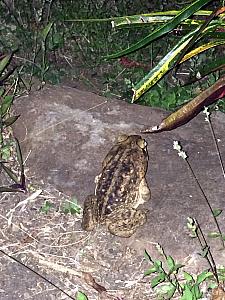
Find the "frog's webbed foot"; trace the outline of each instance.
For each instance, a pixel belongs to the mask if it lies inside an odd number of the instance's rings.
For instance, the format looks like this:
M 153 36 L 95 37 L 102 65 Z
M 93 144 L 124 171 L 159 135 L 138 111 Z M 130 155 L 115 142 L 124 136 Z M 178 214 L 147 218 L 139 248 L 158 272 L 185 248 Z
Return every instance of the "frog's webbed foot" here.
M 97 223 L 98 223 L 98 213 L 97 200 L 95 196 L 96 195 L 89 195 L 85 200 L 84 204 L 83 213 L 82 223 L 81 225 L 83 229 L 87 231 L 91 231 L 95 228 Z
M 114 235 L 122 237 L 129 237 L 134 234 L 134 233 L 138 228 L 139 226 L 143 225 L 146 221 L 147 219 L 145 211 L 141 210 L 137 210 L 133 208 L 125 208 L 118 210 L 114 211 L 112 215 L 110 215 L 110 219 L 107 223 L 109 231 Z

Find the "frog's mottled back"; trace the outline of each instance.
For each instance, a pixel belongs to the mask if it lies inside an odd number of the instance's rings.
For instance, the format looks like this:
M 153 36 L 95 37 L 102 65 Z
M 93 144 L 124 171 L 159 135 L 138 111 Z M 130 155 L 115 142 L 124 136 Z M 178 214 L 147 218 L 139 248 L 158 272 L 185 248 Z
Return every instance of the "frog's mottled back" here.
M 93 195 L 91 202 L 89 197 L 85 203 L 83 221 L 82 225 L 84 229 L 89 230 L 93 229 L 94 220 L 99 223 L 105 222 L 107 223 L 116 222 L 115 218 L 118 219 L 122 212 L 126 211 L 126 215 L 129 216 L 135 217 L 136 208 L 150 197 L 150 193 L 145 178 L 148 162 L 148 157 L 145 140 L 138 135 L 123 135 L 118 137 L 118 141 L 111 149 L 103 161 L 103 166 L 101 174 L 96 179 L 95 200 Z M 116 225 L 115 227 L 111 232 L 114 234 L 122 236 L 130 236 L 133 232 L 129 234 L 123 230 L 122 234 L 118 233 Z M 90 222 L 90 217 L 92 210 L 95 215 Z M 93 206 L 96 199 L 96 207 Z M 142 224 L 144 218 L 142 213 Z M 126 227 L 129 222 L 129 220 L 127 220 Z M 128 213 L 132 211 L 132 215 Z M 133 231 L 129 228 L 129 232 Z M 94 208 L 90 208 L 91 205 Z

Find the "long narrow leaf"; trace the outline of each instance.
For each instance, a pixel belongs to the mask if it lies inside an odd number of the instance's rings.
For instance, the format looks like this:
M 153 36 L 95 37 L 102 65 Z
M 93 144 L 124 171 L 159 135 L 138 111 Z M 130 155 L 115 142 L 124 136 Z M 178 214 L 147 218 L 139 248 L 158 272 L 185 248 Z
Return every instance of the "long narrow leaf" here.
M 118 58 L 124 55 L 126 55 L 139 49 L 147 45 L 151 42 L 160 37 L 164 35 L 172 30 L 183 21 L 187 19 L 188 17 L 192 15 L 203 6 L 209 2 L 213 1 L 211 0 L 198 0 L 193 3 L 179 12 L 173 19 L 164 25 L 154 31 L 154 32 L 147 36 L 143 39 L 130 47 L 117 53 L 110 55 L 106 57 L 107 59 Z
M 16 188 L 6 187 L 2 186 L 4 187 L 0 187 L 0 193 L 5 192 L 21 192 L 23 191 Z
M 192 37 L 194 33 L 198 30 L 198 28 L 193 32 L 189 33 L 181 39 L 181 41 L 163 58 L 146 76 L 138 83 L 134 86 L 133 90 L 134 94 L 133 95 L 132 102 L 136 101 L 139 97 L 143 94 L 158 81 L 165 75 L 165 73 L 169 71 L 176 62 L 176 58 L 180 53 L 180 52 L 188 43 Z
M 3 125 L 6 127 L 10 126 L 21 116 L 19 115 L 15 116 L 12 116 L 3 121 Z
M 80 19 L 76 19 L 64 20 L 64 22 L 80 22 L 89 23 L 104 22 L 108 22 L 112 21 L 116 23 L 115 24 L 116 27 L 126 23 L 126 22 L 131 24 L 132 22 L 136 20 L 142 16 L 145 18 L 148 18 L 154 16 L 175 16 L 180 13 L 180 10 L 170 10 L 172 11 L 159 12 L 155 12 L 138 15 L 124 16 L 120 17 L 100 18 Z M 192 15 L 199 16 L 209 16 L 212 12 L 213 11 L 207 10 L 198 10 Z M 219 17 L 222 19 L 225 15 L 225 14 L 221 14 Z
M 8 175 L 15 183 L 19 183 L 17 176 L 13 171 L 6 166 L 5 167 L 4 163 L 1 163 L 1 166 L 2 168 Z
M 45 42 L 48 35 L 53 25 L 53 22 L 50 22 L 43 30 L 41 33 L 41 37 L 43 42 Z
M 19 142 L 17 138 L 15 138 L 16 146 L 17 158 L 20 166 L 20 170 L 21 174 L 20 183 L 24 190 L 26 190 L 25 181 L 24 166 L 22 154 Z
M 215 9 L 212 13 L 205 21 L 200 27 L 198 31 L 193 35 L 190 41 L 185 47 L 180 55 L 180 56 L 175 65 L 175 67 L 179 64 L 181 60 L 189 48 L 190 50 L 191 48 L 198 39 L 203 31 L 205 30 L 212 20 L 220 14 L 224 12 L 224 8 L 222 7 L 219 8 Z
M 0 113 L 1 117 L 4 117 L 8 111 L 9 110 L 14 98 L 13 95 L 8 95 L 4 97 L 0 106 Z
M 137 16 L 132 16 L 122 19 L 124 20 L 119 20 L 111 21 L 112 27 L 113 28 L 119 28 L 117 29 L 123 28 L 140 27 L 158 24 L 162 23 L 166 23 L 172 20 L 175 17 L 166 15 L 160 16 L 149 16 L 147 17 L 143 15 L 139 15 Z M 191 19 L 186 19 L 179 24 L 182 25 L 186 25 L 190 26 L 192 25 L 197 26 L 201 25 L 205 21 L 201 20 Z
M 219 46 L 223 44 L 225 44 L 225 39 L 222 40 L 214 41 L 213 41 L 202 45 L 194 49 L 185 55 L 181 61 L 179 62 L 182 63 L 187 60 L 209 49 Z
M 149 129 L 146 129 L 141 132 L 145 133 L 154 133 L 164 131 L 172 130 L 180 126 L 185 124 L 195 117 L 204 107 L 214 103 L 219 99 L 225 96 L 225 77 L 221 77 L 218 81 L 208 88 L 202 92 L 192 100 L 176 111 L 163 120 L 160 124 Z
M 10 54 L 5 56 L 0 62 L 0 76 L 4 70 L 9 63 L 13 55 L 13 53 Z
M 14 66 L 12 69 L 7 72 L 2 76 L 0 78 L 0 84 L 1 86 L 6 79 L 7 81 L 7 78 L 13 74 L 13 73 L 17 68 L 17 66 Z
M 196 28 L 195 30 L 189 33 L 181 39 L 181 40 L 154 68 L 139 82 L 134 86 L 133 90 L 134 94 L 133 95 L 132 102 L 136 101 L 136 100 L 150 88 L 158 81 L 171 69 L 175 66 L 176 62 L 179 58 L 180 57 L 180 53 L 186 46 L 192 38 L 192 37 L 199 29 L 200 28 Z M 198 39 L 202 38 L 205 35 L 209 32 L 211 32 L 218 26 L 216 25 L 212 25 L 203 31 L 201 38 L 199 35 Z
M 24 167 L 23 162 L 22 154 L 19 142 L 17 138 L 15 138 L 16 146 L 17 157 L 20 167 L 20 168 L 22 171 Z

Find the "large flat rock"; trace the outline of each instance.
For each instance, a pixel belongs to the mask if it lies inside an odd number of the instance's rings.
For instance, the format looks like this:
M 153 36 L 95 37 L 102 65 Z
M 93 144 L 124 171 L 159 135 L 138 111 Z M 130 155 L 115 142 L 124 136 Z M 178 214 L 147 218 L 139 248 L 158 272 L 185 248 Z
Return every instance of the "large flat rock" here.
M 77 198 L 81 206 L 86 196 L 94 191 L 94 179 L 101 169 L 101 162 L 113 144 L 115 139 L 120 133 L 133 134 L 139 134 L 141 128 L 157 125 L 168 113 L 160 110 L 116 100 L 107 99 L 94 94 L 67 87 L 53 87 L 49 86 L 33 94 L 19 98 L 15 103 L 15 109 L 22 117 L 17 121 L 14 132 L 21 142 L 24 158 L 28 155 L 25 166 L 29 169 L 29 178 L 33 177 L 35 181 L 54 186 L 58 191 Z M 95 250 L 95 259 L 100 258 L 107 260 L 112 258 L 114 244 L 118 255 L 114 258 L 121 262 L 119 253 L 128 248 L 135 252 L 128 260 L 143 258 L 144 249 L 148 250 L 150 254 L 158 256 L 155 250 L 155 243 L 160 243 L 164 248 L 165 252 L 186 265 L 189 270 L 199 271 L 204 264 L 204 260 L 197 254 L 201 249 L 197 239 L 190 239 L 186 225 L 187 217 L 196 217 L 206 235 L 212 231 L 216 231 L 209 209 L 185 161 L 181 159 L 173 148 L 173 140 L 179 141 L 188 155 L 191 166 L 213 208 L 224 208 L 224 195 L 225 189 L 224 180 L 214 143 L 208 123 L 203 120 L 205 115 L 201 114 L 184 126 L 173 131 L 144 136 L 148 142 L 149 164 L 147 178 L 152 194 L 151 200 L 144 205 L 149 210 L 147 223 L 142 227 L 130 239 L 124 239 L 112 236 L 102 227 L 98 229 L 97 234 L 87 242 L 87 252 Z M 212 123 L 216 136 L 219 140 L 219 147 L 223 159 L 225 155 L 225 143 L 224 136 L 225 116 L 219 112 L 215 112 L 212 117 Z M 218 240 L 208 239 L 217 264 L 223 264 L 225 260 L 225 255 Z M 116 279 L 122 271 L 118 268 L 112 271 L 114 275 L 108 280 L 111 289 L 116 289 Z M 218 218 L 222 231 L 225 232 L 225 219 L 223 215 Z M 107 274 L 100 268 L 100 277 L 104 283 Z M 124 270 L 133 273 L 134 267 L 131 262 L 131 270 L 126 266 Z M 133 299 L 145 299 L 144 294 L 139 298 L 135 295 Z M 104 255 L 100 245 L 104 241 Z M 80 229 L 80 221 L 75 224 L 76 228 Z M 88 235 L 82 231 L 83 236 Z

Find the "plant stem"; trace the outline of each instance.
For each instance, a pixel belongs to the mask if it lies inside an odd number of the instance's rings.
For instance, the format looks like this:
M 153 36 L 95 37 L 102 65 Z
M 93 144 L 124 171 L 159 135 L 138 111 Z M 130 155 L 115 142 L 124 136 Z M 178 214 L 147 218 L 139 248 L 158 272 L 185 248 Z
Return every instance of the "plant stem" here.
M 178 293 L 181 295 L 183 295 L 183 291 L 181 286 L 180 286 L 179 282 L 175 276 L 176 283 L 176 285 L 170 277 L 169 273 L 168 275 L 167 273 L 162 266 L 158 266 L 159 270 L 163 273 L 164 273 L 166 280 L 175 288 L 177 288 Z M 154 265 L 155 263 L 153 259 L 151 257 L 147 252 L 146 250 L 146 255 L 147 255 L 150 262 Z M 166 254 L 165 257 L 166 259 Z M 164 253 L 164 250 L 163 251 Z
M 218 285 L 219 285 L 219 281 L 218 276 L 216 265 L 213 257 L 209 246 L 208 245 L 204 235 L 198 222 L 195 218 L 194 221 L 197 227 L 196 234 L 200 244 L 202 248 L 203 251 L 205 246 L 208 248 L 208 252 L 206 256 L 205 257 L 207 260 L 209 264 L 211 270 L 215 278 Z M 200 237 L 198 233 L 198 232 L 200 233 L 203 240 L 203 242 L 202 242 Z M 208 256 L 209 254 L 209 258 Z
M 211 132 L 214 142 L 217 152 L 217 153 L 219 160 L 222 171 L 222 173 L 225 180 L 225 171 L 223 161 L 220 153 L 218 144 L 215 134 L 210 118 L 209 120 L 209 124 Z
M 215 223 L 218 231 L 220 235 L 220 238 L 223 249 L 225 247 L 224 245 L 224 241 L 222 235 L 222 233 L 217 220 L 215 216 L 214 215 L 213 210 L 205 193 L 201 186 L 199 181 L 194 172 L 188 160 L 189 159 L 185 159 L 186 162 L 196 182 L 206 202 L 209 208 Z

